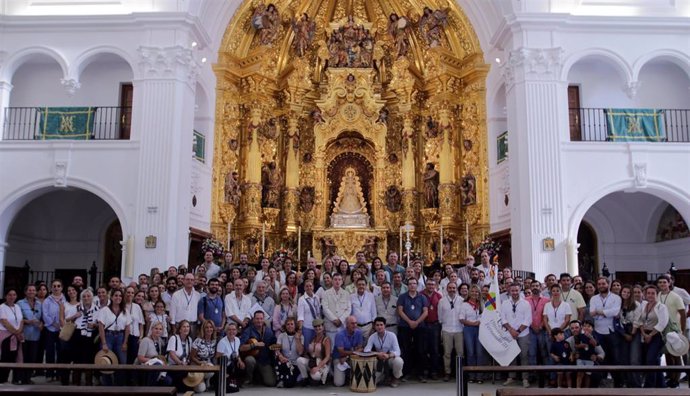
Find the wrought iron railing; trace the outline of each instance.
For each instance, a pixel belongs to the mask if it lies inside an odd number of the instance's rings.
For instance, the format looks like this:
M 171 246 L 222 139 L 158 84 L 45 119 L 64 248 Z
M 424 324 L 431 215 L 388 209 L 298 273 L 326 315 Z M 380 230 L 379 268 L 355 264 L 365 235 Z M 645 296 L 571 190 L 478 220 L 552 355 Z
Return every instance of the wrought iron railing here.
M 128 139 L 129 132 L 128 130 L 131 124 L 131 107 L 118 107 L 106 106 L 104 107 L 94 107 L 93 124 L 89 140 L 113 140 Z M 3 140 L 42 140 L 41 121 L 41 111 L 43 107 L 9 107 L 5 109 L 5 115 L 3 129 Z
M 45 283 L 49 285 L 55 279 L 61 279 L 63 283 L 68 284 L 72 282 L 74 276 L 81 276 L 85 286 L 91 286 L 95 291 L 97 287 L 104 283 L 104 273 L 99 270 L 94 260 L 89 268 L 85 265 L 82 269 L 58 269 L 43 271 L 35 271 L 30 266 L 27 259 L 22 266 L 13 267 L 8 265 L 4 271 L 0 271 L 0 283 L 3 287 L 3 291 L 9 288 L 14 288 L 22 295 L 25 286 L 29 284 Z
M 608 141 L 606 113 L 604 108 L 569 108 L 569 114 L 571 123 L 570 128 L 571 141 Z M 666 136 L 665 142 L 690 142 L 690 109 L 663 109 L 664 113 L 663 117 Z

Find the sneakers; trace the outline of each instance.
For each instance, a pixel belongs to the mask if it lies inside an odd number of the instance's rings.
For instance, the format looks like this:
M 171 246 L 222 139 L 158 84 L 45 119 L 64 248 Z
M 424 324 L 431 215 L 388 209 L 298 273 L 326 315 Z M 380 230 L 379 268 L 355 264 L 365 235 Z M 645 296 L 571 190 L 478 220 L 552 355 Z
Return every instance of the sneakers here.
M 443 378 L 444 383 L 445 382 L 449 382 L 450 377 L 449 376 L 448 374 L 445 374 Z
M 523 379 L 523 387 L 525 388 L 529 388 L 530 384 L 529 380 L 527 379 Z
M 400 380 L 396 378 L 393 378 L 390 382 L 390 387 L 395 388 L 397 388 L 399 386 L 400 382 Z
M 513 384 L 514 382 L 515 384 L 515 380 L 511 378 L 508 378 L 504 383 L 503 381 L 503 386 L 508 386 Z

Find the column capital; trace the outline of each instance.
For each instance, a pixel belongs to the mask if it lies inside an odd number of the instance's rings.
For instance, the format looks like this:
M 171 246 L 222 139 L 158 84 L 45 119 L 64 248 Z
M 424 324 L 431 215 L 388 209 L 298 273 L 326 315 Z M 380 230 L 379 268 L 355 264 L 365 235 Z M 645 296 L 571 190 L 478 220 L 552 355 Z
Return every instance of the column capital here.
M 192 50 L 178 45 L 179 46 L 165 47 L 139 46 L 138 51 L 140 58 L 139 62 L 140 72 L 139 78 L 144 79 L 175 79 L 187 83 L 194 88 L 196 84 L 196 79 L 199 73 L 200 66 L 195 58 Z
M 13 90 L 13 86 L 10 82 L 6 81 L 0 81 L 0 91 L 6 91 L 11 92 L 12 88 Z
M 64 78 L 60 80 L 61 84 L 65 89 L 67 93 L 70 97 L 74 95 L 76 91 L 80 89 L 81 85 L 79 81 L 75 79 L 64 79 Z
M 537 81 L 559 81 L 563 62 L 564 51 L 561 47 L 549 48 L 527 48 L 523 47 L 516 50 L 511 51 L 507 61 L 502 68 L 503 75 L 508 89 L 516 83 L 528 80 Z

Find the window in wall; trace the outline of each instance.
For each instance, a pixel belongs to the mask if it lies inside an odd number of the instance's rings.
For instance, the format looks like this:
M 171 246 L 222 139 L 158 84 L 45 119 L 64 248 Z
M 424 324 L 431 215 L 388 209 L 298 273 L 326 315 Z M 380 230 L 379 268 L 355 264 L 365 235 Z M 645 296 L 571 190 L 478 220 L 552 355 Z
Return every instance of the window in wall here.
M 201 133 L 195 130 L 194 131 L 194 137 L 193 146 L 194 158 L 200 162 L 205 163 L 205 136 Z

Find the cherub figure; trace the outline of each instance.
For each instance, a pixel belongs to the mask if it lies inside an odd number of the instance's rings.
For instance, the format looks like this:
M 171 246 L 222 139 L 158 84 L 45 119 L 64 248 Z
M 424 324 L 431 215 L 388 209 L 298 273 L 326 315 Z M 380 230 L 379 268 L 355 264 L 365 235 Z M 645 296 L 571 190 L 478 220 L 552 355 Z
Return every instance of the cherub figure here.
M 259 31 L 259 40 L 261 45 L 271 45 L 276 38 L 280 28 L 280 15 L 275 5 L 271 3 L 266 6 L 262 3 L 256 7 L 256 8 L 251 19 L 253 28 Z

